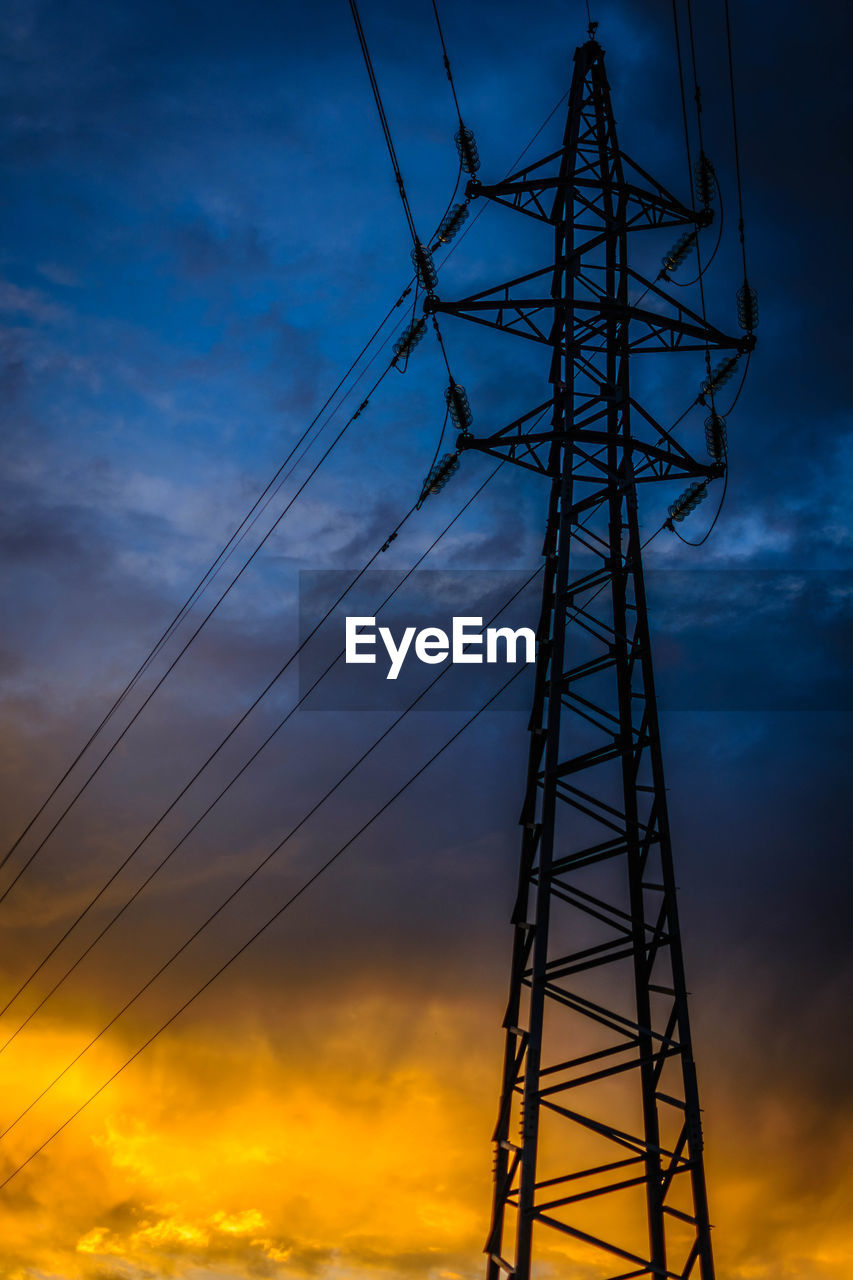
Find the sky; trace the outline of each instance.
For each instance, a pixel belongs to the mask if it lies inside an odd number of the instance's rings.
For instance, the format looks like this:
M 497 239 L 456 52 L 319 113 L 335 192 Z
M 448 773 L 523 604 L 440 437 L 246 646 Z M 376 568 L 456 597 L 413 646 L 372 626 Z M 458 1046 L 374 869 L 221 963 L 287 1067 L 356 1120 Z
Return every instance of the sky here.
M 347 4 L 165 3 L 11 0 L 0 17 L 0 267 L 1 854 L 11 847 L 295 445 L 283 485 L 0 870 L 1 1181 L 29 1160 L 0 1193 L 0 1271 L 11 1280 L 391 1280 L 465 1280 L 482 1274 L 526 751 L 525 682 L 478 719 L 125 1071 L 123 1065 L 476 711 L 484 686 L 446 696 L 405 718 L 311 818 L 305 816 L 399 714 L 404 699 L 359 699 L 344 682 L 295 713 L 191 834 L 189 828 L 292 708 L 318 655 L 288 669 L 147 840 L 142 837 L 291 656 L 319 595 L 365 564 L 415 503 L 441 434 L 447 373 L 432 335 L 372 393 L 409 306 L 410 240 Z M 830 1280 L 852 1270 L 850 1049 L 851 957 L 847 822 L 853 439 L 847 378 L 850 160 L 846 103 L 849 9 L 745 2 L 732 6 L 749 271 L 760 298 L 759 342 L 729 428 L 727 498 L 710 540 L 695 549 L 662 532 L 645 552 L 718 1271 L 731 1280 Z M 502 176 L 548 118 L 527 159 L 559 146 L 573 52 L 587 30 L 583 3 L 472 2 L 441 7 L 462 113 L 477 135 L 484 180 Z M 423 569 L 442 570 L 443 591 L 500 599 L 537 569 L 545 510 L 542 482 L 505 466 L 446 533 L 445 526 L 488 478 L 489 461 L 468 452 L 452 481 L 408 520 L 357 598 L 370 610 L 441 534 Z M 456 183 L 455 116 L 430 3 L 362 0 L 360 10 L 416 223 L 425 237 L 438 223 Z M 624 150 L 681 197 L 688 195 L 670 5 L 658 0 L 593 1 Z M 709 317 L 733 331 L 740 273 L 722 3 L 697 0 L 694 15 L 707 147 L 719 174 L 726 217 L 720 251 L 706 278 Z M 449 320 L 442 326 L 454 377 L 468 389 L 476 430 L 499 424 L 546 394 L 538 355 Z M 441 267 L 439 294 L 449 299 L 528 269 L 543 244 L 511 214 L 488 210 Z M 689 405 L 702 372 L 685 357 L 650 365 L 644 384 L 664 418 Z M 123 1015 L 118 1011 L 281 841 L 263 869 Z M 538 1263 L 541 1280 L 598 1277 L 544 1238 Z M 393 617 L 422 609 L 437 580 L 419 576 L 400 592 Z M 640 508 L 644 533 L 654 533 L 672 493 L 663 489 Z M 142 704 L 231 581 L 234 586 L 151 699 Z M 67 927 L 138 844 L 140 848 L 67 940 Z M 176 844 L 178 849 L 99 942 L 98 933 Z M 334 390 L 389 309 L 392 317 L 339 393 Z M 682 529 L 698 540 L 714 515 L 716 495 Z M 29 1105 L 109 1022 L 107 1030 L 43 1098 Z M 309 481 L 309 474 L 364 399 L 370 400 Z M 114 743 L 78 802 L 71 800 Z

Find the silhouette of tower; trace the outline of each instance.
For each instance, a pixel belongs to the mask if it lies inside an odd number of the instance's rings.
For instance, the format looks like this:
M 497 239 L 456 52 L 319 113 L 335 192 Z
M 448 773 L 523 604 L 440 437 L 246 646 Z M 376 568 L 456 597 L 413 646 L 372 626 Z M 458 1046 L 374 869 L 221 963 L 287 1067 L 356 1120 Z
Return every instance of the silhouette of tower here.
M 725 470 L 725 448 L 709 442 L 710 462 L 698 460 L 641 404 L 632 387 L 631 362 L 645 353 L 706 352 L 705 400 L 755 339 L 722 333 L 629 264 L 636 233 L 668 227 L 699 233 L 712 219 L 706 174 L 704 207 L 691 210 L 619 150 L 602 49 L 592 35 L 577 51 L 563 145 L 494 186 L 471 179 L 468 196 L 497 202 L 553 230 L 553 253 L 545 266 L 452 303 L 430 295 L 426 308 L 489 326 L 550 348 L 550 392 L 543 402 L 492 435 L 475 437 L 466 427 L 456 445 L 502 458 L 550 478 L 542 596 L 514 934 L 502 1088 L 496 1132 L 494 1207 L 487 1247 L 489 1280 L 504 1274 L 530 1280 L 534 1238 L 565 1257 L 567 1278 L 690 1277 L 714 1280 L 699 1105 L 689 1025 L 643 575 L 636 495 L 641 484 L 680 478 L 692 484 L 671 512 L 686 511 Z M 718 376 L 706 361 L 714 351 L 726 352 Z

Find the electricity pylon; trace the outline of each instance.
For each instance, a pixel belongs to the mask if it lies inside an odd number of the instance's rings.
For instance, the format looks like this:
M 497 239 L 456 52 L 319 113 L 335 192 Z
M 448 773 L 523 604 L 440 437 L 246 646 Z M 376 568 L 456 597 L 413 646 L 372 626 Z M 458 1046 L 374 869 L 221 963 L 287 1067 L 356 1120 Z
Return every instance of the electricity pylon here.
M 690 1034 L 645 595 L 637 507 L 638 484 L 682 478 L 700 487 L 723 472 L 722 450 L 709 463 L 695 459 L 631 393 L 630 362 L 641 353 L 687 351 L 744 353 L 755 340 L 723 334 L 628 264 L 634 233 L 666 227 L 703 228 L 712 214 L 683 204 L 619 149 L 602 49 L 593 37 L 577 50 L 563 146 L 494 186 L 472 179 L 467 194 L 496 202 L 553 228 L 555 254 L 545 267 L 451 303 L 430 295 L 425 308 L 479 323 L 550 347 L 550 393 L 545 401 L 491 436 L 460 435 L 458 448 L 479 450 L 551 478 L 526 790 L 501 1097 L 497 1122 L 493 1219 L 486 1248 L 488 1280 L 507 1275 L 529 1280 L 535 1232 L 565 1277 L 673 1277 L 714 1279 L 699 1104 Z M 711 373 L 702 390 L 713 393 Z

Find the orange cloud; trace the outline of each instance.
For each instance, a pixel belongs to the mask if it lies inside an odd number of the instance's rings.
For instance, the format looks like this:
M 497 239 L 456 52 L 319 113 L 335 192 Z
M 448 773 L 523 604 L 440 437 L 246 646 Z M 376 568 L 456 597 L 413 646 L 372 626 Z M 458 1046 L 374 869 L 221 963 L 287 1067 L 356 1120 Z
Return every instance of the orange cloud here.
M 138 1280 L 154 1275 L 182 1280 L 309 1276 L 339 1280 L 385 1280 L 407 1274 L 420 1280 L 470 1280 L 481 1275 L 490 1196 L 490 1135 L 495 1109 L 500 1037 L 492 1011 L 459 1003 L 420 1004 L 378 995 L 336 1007 L 294 1012 L 290 1041 L 197 1024 L 163 1041 L 143 1057 L 7 1189 L 3 1208 L 0 1265 L 8 1280 L 31 1280 L 37 1274 L 72 1280 Z M 755 1112 L 750 1144 L 743 1143 L 734 1102 L 708 1121 L 715 1135 L 709 1171 L 720 1270 L 734 1280 L 836 1280 L 853 1262 L 853 1234 L 843 1211 L 852 1183 L 849 1173 L 822 1187 L 818 1202 L 806 1178 L 791 1175 L 800 1134 L 784 1102 L 767 1098 Z M 7 1163 L 22 1158 L 44 1132 L 120 1062 L 127 1050 L 116 1042 L 65 1084 L 60 1096 L 5 1141 Z M 15 1061 L 18 1074 L 3 1085 L 16 1105 L 33 1085 L 85 1032 L 69 1026 L 33 1034 Z M 595 1280 L 607 1273 L 563 1239 L 540 1233 L 541 1274 Z

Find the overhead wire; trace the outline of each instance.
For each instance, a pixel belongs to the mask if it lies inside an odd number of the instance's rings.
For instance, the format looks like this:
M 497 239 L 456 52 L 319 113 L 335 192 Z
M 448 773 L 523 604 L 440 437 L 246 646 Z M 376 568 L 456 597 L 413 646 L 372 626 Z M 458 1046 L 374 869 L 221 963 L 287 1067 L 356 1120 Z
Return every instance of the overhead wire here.
M 686 0 L 687 8 L 689 41 L 694 89 L 694 98 L 696 111 L 697 133 L 700 151 L 700 160 L 705 155 L 702 118 L 702 99 L 697 66 L 692 5 L 692 0 Z M 704 274 L 699 237 L 696 236 L 695 247 L 698 273 L 697 280 L 700 295 L 701 313 L 704 325 L 707 325 L 707 312 L 705 295 Z M 705 352 L 706 373 L 709 379 L 711 371 L 709 343 L 706 339 Z M 711 390 L 711 400 L 713 408 L 713 390 Z
M 319 460 L 313 467 L 211 608 L 174 658 L 104 755 L 18 870 L 0 894 L 0 905 L 4 901 L 111 756 L 218 608 L 233 589 L 316 473 L 329 456 L 353 422 L 358 418 L 370 399 L 393 366 L 389 363 L 374 383 L 361 405 L 347 419 Z
M 271 479 L 186 599 L 176 614 L 57 781 L 17 837 L 0 858 L 0 870 L 4 867 L 84 756 L 172 635 L 200 597 L 205 587 L 227 560 L 238 543 L 251 526 L 252 518 L 260 515 L 265 508 L 264 501 L 275 496 L 275 486 L 284 473 L 295 454 L 327 409 L 411 288 L 410 284 L 390 308 L 294 445 Z
M 356 0 L 349 0 L 351 12 L 379 118 L 411 237 L 415 247 L 419 243 L 412 212 L 382 99 L 372 60 L 360 16 Z
M 191 608 L 192 604 L 211 576 L 215 576 L 216 567 L 224 555 L 224 563 L 232 555 L 234 539 L 242 540 L 247 523 L 282 475 L 293 456 L 352 372 L 389 318 L 411 290 L 411 281 L 399 299 L 395 303 L 319 411 L 295 445 L 269 484 L 187 600 L 106 714 L 68 766 L 33 816 L 0 861 L 1 870 L 99 735 L 137 682 Z M 416 247 L 419 243 L 412 212 L 402 175 L 361 19 L 355 0 L 349 1 L 358 37 L 403 206 L 413 243 Z M 452 70 L 437 9 L 434 3 L 434 11 L 441 41 L 445 65 L 460 123 L 461 117 Z M 461 180 L 462 166 L 460 161 L 452 194 L 439 225 L 450 208 Z M 0 904 L 16 881 L 14 879 L 4 893 L 0 894 Z M 121 739 L 117 739 L 110 748 L 105 759 L 109 757 Z M 446 352 L 442 346 L 442 355 L 449 368 Z M 25 865 L 20 874 L 31 865 L 31 858 Z M 146 699 L 136 716 L 145 707 L 150 699 Z M 62 821 L 69 810 L 65 810 L 58 821 Z M 186 646 L 178 656 L 178 661 L 186 651 Z M 84 790 L 94 775 L 93 773 L 84 785 Z M 190 645 L 197 635 L 197 630 L 190 639 Z M 170 666 L 166 674 L 170 673 L 174 666 Z M 203 628 L 211 614 L 202 623 Z M 159 689 L 161 681 L 154 690 Z M 224 596 L 216 603 L 221 603 Z
M 432 0 L 432 7 L 442 49 L 444 66 L 449 83 L 460 127 L 464 124 L 456 89 L 451 65 L 436 0 Z
M 519 676 L 524 669 L 520 666 L 508 679 L 387 801 L 296 890 L 201 986 L 196 989 L 170 1017 L 141 1045 L 60 1125 L 25 1159 L 17 1164 L 0 1183 L 0 1190 L 4 1188 L 50 1145 L 98 1096 L 152 1044 L 220 977 L 335 864 L 338 860 L 422 775 L 501 695 Z
M 439 755 L 464 731 L 483 710 L 493 702 L 495 697 L 499 696 L 503 689 L 501 689 L 482 707 L 480 709 L 472 718 L 463 725 L 461 729 L 450 739 L 448 741 L 424 766 L 406 783 L 386 804 L 386 805 L 373 816 L 364 827 L 360 828 L 358 832 L 346 843 L 348 844 L 344 846 L 326 862 L 323 866 L 293 897 L 268 920 L 268 922 L 261 926 L 261 928 L 254 934 L 252 936 L 244 946 L 229 959 L 224 966 L 223 966 L 200 988 L 198 990 L 179 1010 L 170 1018 L 168 1022 L 164 1024 L 162 1028 L 146 1041 L 144 1045 L 139 1048 L 131 1057 L 127 1062 L 125 1066 L 129 1065 L 142 1051 L 145 1048 L 155 1039 L 157 1035 L 161 1034 L 163 1030 L 165 1030 L 167 1026 L 169 1026 L 189 1005 L 199 995 L 223 972 L 247 947 L 268 928 L 270 924 L 272 924 L 274 920 L 279 918 L 279 917 L 288 907 L 294 901 L 304 892 L 306 888 L 318 878 L 340 855 L 344 850 L 346 848 L 358 838 L 369 825 L 376 820 L 377 817 L 401 794 L 424 770 L 431 764 L 434 759 L 438 758 L 438 754 Z M 73 1116 L 68 1119 L 59 1129 L 55 1131 L 53 1135 L 49 1138 L 25 1161 L 18 1168 L 14 1170 L 4 1182 L 0 1185 L 4 1186 L 14 1177 L 20 1172 L 22 1168 L 26 1167 L 35 1156 L 39 1154 L 45 1147 L 55 1137 L 67 1126 L 67 1124 L 71 1122 L 89 1103 L 91 1101 L 113 1080 L 120 1071 L 124 1069 L 124 1066 L 115 1073 L 110 1078 L 89 1100 L 89 1102 L 85 1103 L 75 1112 Z M 396 161 L 395 153 L 393 151 L 393 143 L 390 142 L 390 133 L 386 134 L 386 139 L 390 144 L 392 157 L 392 161 Z M 534 136 L 534 138 L 528 146 L 532 145 L 532 142 L 541 130 L 543 128 L 544 128 L 551 116 L 549 116 Z M 520 671 L 515 673 L 503 688 L 504 688 L 515 679 L 520 672 Z M 552 116 L 554 113 L 565 99 L 565 94 L 564 96 L 554 109 L 551 114 Z M 357 10 L 352 0 L 351 1 L 351 6 L 354 11 L 354 16 L 357 16 Z M 377 102 L 377 104 L 380 108 L 380 118 L 383 118 L 383 114 L 381 107 L 381 102 Z M 412 218 L 410 225 L 410 230 L 414 231 L 414 223 Z M 449 257 L 454 250 L 456 246 L 455 245 L 445 257 Z M 405 198 L 405 188 L 401 186 L 401 193 Z M 146 990 L 148 985 L 155 980 L 157 975 L 155 975 L 155 979 L 151 979 L 145 988 Z M 371 75 L 371 82 L 375 84 L 375 77 Z M 523 150 L 519 159 L 521 159 L 525 153 Z M 399 166 L 396 166 L 396 172 L 399 173 Z M 366 47 L 367 46 L 363 45 L 363 51 L 367 52 L 366 51 Z M 408 200 L 404 199 L 404 205 L 408 206 L 407 205 L 407 201 Z M 657 530 L 656 533 L 652 535 L 654 537 L 661 530 Z M 360 27 L 360 22 L 357 21 L 357 27 Z M 398 721 L 395 721 L 395 724 L 400 722 L 398 717 Z M 369 72 L 371 68 L 369 63 Z M 378 85 L 376 91 L 378 94 Z M 525 148 L 525 152 L 528 149 L 529 148 Z M 444 353 L 446 360 L 446 353 L 442 352 Z M 429 688 L 433 687 L 430 684 Z M 455 90 L 454 92 L 454 99 L 455 97 Z M 410 215 L 410 208 L 408 211 Z M 518 161 L 514 162 L 518 164 Z M 532 579 L 528 580 L 532 582 Z M 439 674 L 445 674 L 443 672 Z M 217 909 L 221 911 L 221 908 Z M 538 570 L 537 573 L 540 571 L 542 570 Z M 121 1016 L 120 1014 L 116 1016 Z M 324 801 L 319 802 L 323 803 Z M 443 343 L 442 348 L 443 350 Z M 651 539 L 647 540 L 650 541 Z M 437 18 L 437 12 L 436 15 Z
M 334 864 L 337 860 L 525 670 L 520 665 L 508 679 L 370 818 L 207 979 L 191 995 L 132 1055 L 24 1160 L 17 1165 L 0 1184 L 1 1190 L 18 1175 L 184 1012 L 276 921 Z M 413 710 L 451 668 L 445 666 L 310 810 L 156 972 L 16 1118 L 0 1132 L 0 1139 L 4 1138 L 81 1059 L 158 979 L 240 892 Z M 489 620 L 489 626 L 528 588 L 546 567 L 542 563 L 510 596 Z M 603 591 L 605 584 L 601 584 L 584 603 L 574 609 L 573 616 L 579 615 Z M 644 543 L 644 547 L 662 531 L 659 527 Z M 479 492 L 504 463 L 500 463 L 483 484 Z M 594 514 L 594 510 L 580 524 L 582 528 Z
M 430 463 L 427 469 L 427 476 L 431 472 L 438 458 L 445 435 L 450 414 L 449 406 L 445 412 L 443 422 L 437 443 Z
M 42 997 L 39 1002 L 0 1047 L 1 1054 L 25 1028 L 73 973 L 79 965 L 94 949 L 123 915 L 133 902 L 137 900 L 148 886 L 238 780 L 250 767 L 299 708 L 304 704 L 319 685 L 330 673 L 343 655 L 342 650 L 315 680 L 266 738 L 214 798 L 200 815 L 171 848 L 103 927 L 54 984 Z M 386 606 L 454 525 L 480 495 L 505 464 L 503 459 L 486 477 L 398 582 L 377 608 L 377 615 Z M 61 944 L 70 934 L 86 913 L 115 879 L 118 872 L 116 872 L 84 911 L 80 913 L 76 920 L 28 979 L 8 1002 L 4 1009 L 0 1010 L 0 1015 L 5 1014 L 32 979 Z M 378 551 L 338 598 L 306 639 L 306 643 L 314 634 L 378 556 Z M 497 613 L 496 617 L 515 600 L 516 592 Z M 584 520 L 578 524 L 582 529 L 594 513 L 591 511 Z M 143 840 L 125 861 L 124 866 L 143 844 Z M 257 867 L 243 883 L 248 883 L 258 871 Z M 524 589 L 535 577 L 535 573 L 520 590 Z M 220 907 L 210 919 L 214 919 L 222 908 Z M 379 550 L 385 550 L 389 544 L 387 543 Z M 4 1135 L 7 1130 L 0 1134 L 1 1139 Z M 227 905 L 229 897 L 223 905 Z M 402 526 L 403 520 L 398 527 Z
M 672 13 L 676 47 L 676 56 L 679 80 L 680 97 L 688 174 L 688 190 L 692 192 L 693 186 L 693 171 L 686 99 L 685 80 L 681 47 L 681 40 L 678 16 L 678 0 L 672 0 Z
M 275 683 L 394 538 L 416 508 L 412 507 L 383 546 L 373 554 L 250 707 L 125 859 L 106 881 L 0 1010 L 0 1017 L 4 1016 L 46 964 L 75 930 L 187 792 Z M 203 811 L 137 887 L 19 1025 L 0 1046 L 0 1054 L 7 1048 L 112 928 L 261 754 L 342 657 L 342 650 L 321 675 L 302 695 Z M 500 462 L 488 475 L 406 572 L 376 609 L 377 614 L 381 612 L 483 491 L 504 464 Z
M 412 277 L 294 445 L 273 477 L 141 665 L 137 670 L 0 861 L 0 869 L 6 864 L 106 726 L 130 691 L 209 586 L 315 444 L 378 357 L 377 351 L 311 439 L 307 438 L 392 316 L 415 286 L 417 296 L 417 277 Z M 323 456 L 280 514 L 161 677 L 35 849 L 0 895 L 1 904 L 75 805 L 212 617 L 257 554 L 301 494 L 306 485 L 329 455 L 331 448 Z M 376 383 L 345 425 L 344 430 L 359 417 L 376 388 Z M 448 208 L 458 187 L 460 168 Z M 343 432 L 333 442 L 334 449 Z M 294 457 L 304 443 L 302 452 Z
M 736 118 L 729 4 L 725 1 L 725 10 L 732 112 L 732 124 L 735 149 L 740 238 L 744 264 L 744 286 L 747 287 L 746 259 L 744 242 L 742 192 Z M 686 0 L 689 43 L 696 109 L 697 133 L 701 158 L 704 154 L 701 89 L 699 85 L 693 19 L 692 0 Z M 692 187 L 693 176 L 680 36 L 678 21 L 677 0 L 672 0 L 672 9 L 689 181 Z M 696 240 L 697 275 L 694 281 L 686 283 L 699 285 L 703 323 L 707 323 L 704 275 L 719 250 L 723 234 L 724 206 L 719 182 L 714 174 L 720 205 L 719 229 L 715 246 L 707 262 L 703 266 L 698 236 Z M 671 521 L 667 525 L 685 545 L 698 547 L 707 542 L 718 521 L 726 499 L 728 483 L 728 459 L 726 459 L 722 490 L 716 512 L 709 527 L 699 540 L 688 539 L 677 530 Z M 710 345 L 705 343 L 705 361 L 711 412 L 716 413 L 714 389 L 711 378 Z M 735 407 L 745 384 L 751 360 L 748 352 L 740 384 L 731 405 L 721 417 L 726 418 Z
M 749 369 L 752 353 L 748 351 L 744 363 L 744 370 L 738 388 L 732 401 L 722 416 L 727 418 L 737 405 L 745 385 Z
M 0 1139 L 5 1138 L 20 1122 L 67 1074 L 159 978 L 301 829 L 447 674 L 453 667 L 445 665 L 392 722 L 290 830 L 255 866 L 228 895 L 105 1025 L 28 1105 L 0 1133 Z M 510 678 L 445 743 L 364 825 L 281 907 L 190 997 L 133 1056 L 134 1058 L 164 1030 L 300 897 L 302 892 L 320 876 L 461 734 L 526 669 L 520 665 Z M 510 596 L 489 620 L 488 627 L 522 594 L 543 571 L 544 565 L 540 565 Z M 26 1161 L 0 1184 L 1 1189 L 30 1161 Z M 44 1149 L 45 1142 L 29 1159 Z
M 372 58 L 356 0 L 349 0 L 350 8 L 384 137 L 413 246 L 413 255 L 419 278 L 421 274 L 421 264 L 425 256 L 431 263 L 429 244 L 421 241 L 418 235 L 414 218 L 378 83 Z M 434 4 L 434 11 L 443 49 L 445 67 L 451 86 L 461 130 L 463 125 L 449 59 L 437 9 Z M 441 339 L 437 320 L 433 314 L 433 327 L 439 338 L 442 354 L 452 384 L 454 381 L 447 354 Z M 461 155 L 454 195 L 461 179 L 462 168 Z M 450 212 L 453 196 L 446 211 Z M 427 282 L 421 281 L 427 289 Z
M 305 636 L 264 688 L 234 723 L 229 730 L 133 848 L 81 910 L 59 938 L 0 1010 L 0 1017 L 4 1016 L 41 970 L 85 918 L 176 807 L 298 657 L 323 624 L 369 569 L 381 553 L 381 546 L 372 555 L 330 607 L 313 629 Z M 417 508 L 414 504 L 396 525 L 388 541 L 392 541 Z M 236 776 L 203 813 L 204 818 L 235 781 Z M 179 843 L 183 842 L 199 824 L 202 819 L 198 819 Z M 131 898 L 114 918 L 113 924 L 130 904 Z M 160 869 L 176 850 L 177 845 L 156 869 Z M 247 763 L 252 763 L 260 752 L 260 747 Z M 0 1053 L 12 1040 L 14 1035 L 0 1049 Z M 265 747 L 272 739 L 273 734 L 263 743 Z M 244 772 L 248 764 L 239 772 Z
M 739 220 L 738 225 L 745 284 L 748 280 L 745 232 L 740 151 L 737 118 L 731 24 L 729 0 L 724 0 L 731 110 Z
M 335 389 L 327 399 L 322 409 L 318 413 L 310 425 L 308 430 L 316 424 L 324 410 L 328 407 L 338 390 L 343 386 L 347 378 L 351 373 L 370 346 L 395 310 L 399 307 L 407 294 L 411 292 L 411 287 L 412 283 L 411 280 L 398 298 L 393 305 L 386 314 L 386 315 L 380 323 L 368 341 L 364 346 L 359 354 L 356 358 L 352 363 L 346 374 L 340 380 Z M 568 94 L 563 94 L 545 118 L 538 128 L 534 133 L 528 142 L 516 158 L 512 163 L 510 167 L 510 171 L 522 160 L 524 156 L 527 152 L 556 113 L 566 100 Z M 12 1004 L 29 984 L 30 981 L 35 977 L 37 973 L 43 966 L 51 957 L 55 952 L 59 945 L 65 940 L 66 934 L 60 940 L 56 947 L 52 948 L 50 952 L 46 955 L 40 963 L 36 970 L 32 972 L 26 982 L 15 994 L 9 1001 L 5 1007 L 1 1012 L 5 1012 Z M 276 479 L 280 476 L 287 463 L 293 456 L 295 450 L 305 439 L 308 432 L 307 430 L 302 436 L 288 456 L 288 457 L 282 465 L 282 466 L 276 474 L 276 475 L 267 487 L 265 493 L 269 492 Z M 441 337 L 439 333 L 439 339 L 443 357 L 447 366 L 449 372 L 449 364 L 443 342 L 441 341 Z M 460 241 L 461 240 L 476 220 L 480 215 L 483 211 L 483 209 L 481 209 L 473 220 L 469 227 L 465 229 L 460 237 Z M 444 262 L 448 259 L 458 246 L 459 242 L 458 240 L 450 249 L 448 253 L 445 255 Z M 110 885 L 105 885 L 102 891 L 98 894 L 96 899 L 89 904 L 89 908 L 94 905 L 95 905 L 95 901 L 99 899 L 101 895 Z M 22 868 L 22 871 L 26 869 L 26 866 L 30 866 L 34 857 L 41 849 L 37 849 L 34 854 L 29 860 L 24 868 Z M 443 428 L 439 441 L 438 449 L 440 449 L 441 442 L 443 438 L 445 428 Z M 58 825 L 58 821 L 47 835 L 49 836 L 44 839 L 47 839 L 51 835 Z M 9 885 L 5 893 L 0 897 L 1 902 L 13 885 Z M 68 806 L 61 816 L 59 820 L 60 822 L 69 810 L 71 806 Z M 78 759 L 82 756 L 86 749 L 85 746 L 78 755 Z M 69 773 L 73 767 L 73 762 L 67 771 L 65 777 Z M 186 645 L 179 656 L 179 657 L 183 655 L 186 651 L 187 646 Z M 39 815 L 37 813 L 36 818 L 34 818 L 29 825 L 31 827 L 36 819 Z M 22 832 L 21 837 L 19 837 L 18 843 L 20 843 L 20 839 L 22 839 L 26 832 Z M 216 608 L 224 597 L 224 594 L 217 603 Z M 117 741 L 110 750 L 111 751 L 118 745 Z M 89 782 L 94 775 L 94 772 L 87 781 L 87 786 Z M 205 622 L 208 620 L 211 615 L 212 614 L 208 614 Z M 143 708 L 140 708 L 136 715 L 140 713 Z M 57 788 L 54 789 L 54 794 L 60 784 L 57 784 Z M 95 735 L 92 735 L 92 739 L 89 741 L 94 740 Z M 40 847 L 41 848 L 46 841 L 43 841 Z M 198 634 L 198 631 L 196 631 L 193 637 Z M 22 872 L 21 871 L 16 879 L 17 880 Z M 446 425 L 447 417 L 445 419 L 445 427 Z M 458 185 L 458 175 L 457 177 L 457 187 Z M 78 795 L 75 799 L 79 798 L 79 792 Z M 171 670 L 175 664 L 172 664 Z M 109 883 L 112 883 L 112 877 L 111 879 Z M 452 195 L 450 203 L 452 203 Z M 101 762 L 101 763 L 105 763 L 105 760 Z M 45 806 L 43 804 L 42 811 Z M 81 913 L 81 917 L 85 913 Z M 246 524 L 245 519 L 243 524 Z M 128 724 L 127 728 L 131 727 Z M 76 924 L 71 928 L 76 927 Z M 233 586 L 234 582 L 230 585 Z M 14 884 L 15 880 L 11 883 Z M 375 385 L 373 389 L 375 391 Z M 435 456 L 437 457 L 437 451 Z M 122 864 L 123 867 L 126 864 Z M 75 923 L 79 923 L 79 920 Z M 70 934 L 71 930 L 68 931 Z M 304 452 L 302 456 L 304 457 Z M 45 805 L 46 805 L 47 801 L 46 800 Z M 435 461 L 435 458 L 432 460 Z M 98 767 L 100 768 L 100 764 Z M 461 173 L 461 166 L 460 171 Z M 455 195 L 455 188 L 454 193 Z

